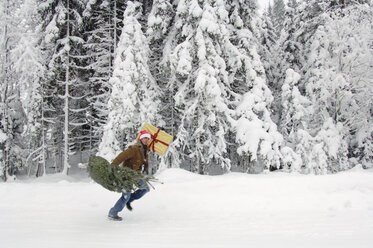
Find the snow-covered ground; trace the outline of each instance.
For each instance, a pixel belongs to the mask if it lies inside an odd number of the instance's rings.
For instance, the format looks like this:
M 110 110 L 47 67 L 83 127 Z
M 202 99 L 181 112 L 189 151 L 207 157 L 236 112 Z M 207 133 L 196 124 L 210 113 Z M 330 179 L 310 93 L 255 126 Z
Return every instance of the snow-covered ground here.
M 316 176 L 280 173 L 253 175 L 234 173 L 221 176 L 204 176 L 192 174 L 180 169 L 168 169 L 157 176 L 165 184 L 156 184 L 154 189 L 139 201 L 133 203 L 134 212 L 124 211 L 120 214 L 124 217 L 124 222 L 115 222 L 107 220 L 107 213 L 118 198 L 120 194 L 108 191 L 88 179 L 79 182 L 71 177 L 49 176 L 36 180 L 11 183 L 0 183 L 0 246 L 4 248 L 72 248 L 145 247 L 149 248 L 166 247 L 230 247 L 287 247 L 339 247 L 373 247 L 373 170 L 364 170 L 357 169 L 335 175 Z

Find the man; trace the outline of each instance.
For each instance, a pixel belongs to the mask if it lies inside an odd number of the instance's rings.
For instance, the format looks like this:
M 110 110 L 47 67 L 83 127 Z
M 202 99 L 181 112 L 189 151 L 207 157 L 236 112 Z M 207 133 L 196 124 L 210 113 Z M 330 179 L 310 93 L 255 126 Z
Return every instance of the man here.
M 147 144 L 151 138 L 151 134 L 147 131 L 143 130 L 140 134 L 139 138 L 136 144 L 130 146 L 122 152 L 113 160 L 112 164 L 117 166 L 121 164 L 134 170 L 141 171 L 148 174 L 148 149 Z M 128 190 L 124 188 L 122 192 L 122 196 L 120 198 L 116 203 L 113 208 L 111 208 L 108 215 L 109 219 L 120 221 L 123 219 L 117 215 L 122 211 L 125 205 L 128 210 L 132 211 L 131 201 L 132 202 L 139 199 L 149 191 L 148 185 L 143 180 L 139 180 L 139 189 L 132 193 Z

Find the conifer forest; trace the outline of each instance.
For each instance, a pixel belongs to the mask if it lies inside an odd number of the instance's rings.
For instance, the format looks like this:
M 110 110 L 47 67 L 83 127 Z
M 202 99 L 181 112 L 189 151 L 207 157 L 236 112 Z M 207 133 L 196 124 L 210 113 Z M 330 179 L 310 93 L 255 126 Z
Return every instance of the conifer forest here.
M 153 172 L 165 168 L 182 168 L 198 174 L 221 174 L 229 172 L 258 173 L 277 170 L 317 175 L 344 171 L 358 165 L 367 168 L 373 167 L 373 4 L 371 0 L 274 0 L 260 13 L 257 0 L 0 0 L 0 181 L 9 181 L 21 176 L 37 177 L 55 173 L 69 174 L 80 163 L 86 163 L 89 156 L 98 154 L 110 160 L 134 141 L 143 123 L 149 122 L 175 137 L 165 156 L 152 155 Z

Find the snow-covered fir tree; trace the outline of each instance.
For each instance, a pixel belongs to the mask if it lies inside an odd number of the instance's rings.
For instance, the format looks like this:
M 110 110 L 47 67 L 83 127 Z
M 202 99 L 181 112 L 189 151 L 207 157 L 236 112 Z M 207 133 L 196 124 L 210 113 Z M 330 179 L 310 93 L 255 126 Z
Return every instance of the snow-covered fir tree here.
M 153 3 L 152 9 L 148 16 L 147 31 L 146 33 L 149 44 L 150 52 L 149 66 L 152 74 L 158 85 L 162 90 L 160 101 L 161 106 L 159 110 L 162 120 L 159 124 L 161 129 L 174 136 L 180 123 L 180 119 L 176 109 L 174 96 L 176 91 L 174 84 L 174 80 L 170 80 L 171 74 L 169 55 L 172 50 L 174 40 L 167 38 L 173 36 L 169 36 L 176 12 L 176 6 L 174 1 L 168 0 L 155 0 Z M 179 156 L 175 156 L 177 152 L 175 149 L 174 143 L 172 143 L 168 149 L 168 153 L 161 157 L 160 167 L 173 167 L 180 163 L 175 161 Z
M 351 102 L 346 101 L 342 101 L 343 108 L 340 112 L 340 117 L 344 122 L 344 126 L 348 126 L 349 132 L 352 136 L 349 148 L 364 168 L 369 168 L 373 167 L 372 161 L 373 131 L 373 86 L 373 59 L 373 47 L 372 43 L 373 37 L 373 3 L 368 1 L 360 1 L 365 4 L 352 5 L 342 10 L 342 13 L 335 15 L 339 18 L 334 17 L 335 21 L 335 31 L 339 36 L 340 42 L 338 42 L 339 49 L 339 61 L 338 65 L 342 72 L 349 76 L 345 78 L 352 84 L 352 97 Z M 354 105 L 351 103 L 357 103 L 359 111 L 353 108 L 346 106 Z
M 273 97 L 266 83 L 266 78 L 264 69 L 260 58 L 257 52 L 257 47 L 258 43 L 257 38 L 254 34 L 260 34 L 259 30 L 255 30 L 255 21 L 256 1 L 250 1 L 243 3 L 237 1 L 232 6 L 230 19 L 235 28 L 232 36 L 240 55 L 238 58 L 240 63 L 233 67 L 236 72 L 233 83 L 235 86 L 236 93 L 243 93 L 242 98 L 236 110 L 236 141 L 239 146 L 236 150 L 240 156 L 239 162 L 246 171 L 255 172 L 271 168 L 280 168 L 282 154 L 279 150 L 282 143 L 282 136 L 278 131 L 275 123 L 271 119 L 270 107 Z M 248 19 L 245 13 L 249 13 L 251 17 Z
M 25 155 L 23 148 L 23 142 L 22 135 L 26 121 L 26 117 L 23 111 L 20 92 L 22 85 L 19 85 L 16 70 L 14 66 L 17 58 L 12 55 L 14 50 L 17 46 L 21 35 L 20 25 L 19 24 L 22 20 L 19 11 L 21 5 L 21 1 L 13 1 L 7 0 L 0 3 L 0 91 L 0 176 L 6 181 L 14 176 L 16 172 L 23 167 Z
M 149 48 L 141 26 L 138 20 L 142 13 L 141 4 L 129 2 L 124 14 L 122 33 L 118 45 L 115 58 L 113 75 L 110 80 L 111 89 L 111 93 L 108 105 L 109 111 L 108 120 L 104 128 L 102 140 L 99 146 L 99 155 L 111 161 L 123 149 L 123 145 L 128 145 L 135 139 L 141 126 L 145 122 L 149 122 L 157 125 L 160 119 L 158 115 L 159 107 L 159 98 L 160 90 L 151 74 L 148 66 L 149 56 Z
M 328 157 L 328 171 L 338 171 L 346 169 L 350 166 L 347 162 L 349 144 L 351 150 L 356 139 L 354 134 L 357 130 L 364 130 L 361 124 L 365 125 L 371 122 L 370 106 L 372 95 L 370 74 L 372 50 L 370 46 L 370 41 L 372 37 L 371 10 L 365 5 L 349 5 L 342 9 L 338 7 L 320 16 L 320 24 L 314 35 L 308 51 L 309 57 L 305 78 L 307 82 L 306 89 L 307 94 L 313 102 L 315 113 L 312 119 L 315 127 L 326 121 L 332 120 L 341 141 L 334 144 L 335 148 L 331 146 L 323 150 L 338 149 L 337 155 L 333 151 Z M 318 135 L 323 132 L 324 125 L 320 130 Z M 332 126 L 330 124 L 325 127 L 329 130 Z M 369 102 L 361 102 L 364 98 Z M 372 136 L 368 134 L 368 141 Z
M 300 72 L 299 58 L 299 54 L 302 49 L 302 45 L 297 39 L 298 33 L 298 24 L 300 23 L 298 15 L 301 11 L 299 6 L 300 4 L 295 0 L 291 0 L 287 2 L 287 7 L 285 13 L 284 27 L 279 38 L 280 47 L 280 51 L 284 53 L 282 57 L 283 61 L 281 65 L 283 76 L 279 76 L 282 78 L 282 82 L 285 78 L 285 74 L 286 69 L 291 68 L 296 72 Z M 279 87 L 281 88 L 282 83 Z
M 227 147 L 226 134 L 233 129 L 232 122 L 234 113 L 231 109 L 237 100 L 237 96 L 230 87 L 231 81 L 228 68 L 231 59 L 238 55 L 238 51 L 230 41 L 229 18 L 227 9 L 224 1 L 207 1 L 201 2 L 193 0 L 189 1 L 180 1 L 177 10 L 174 30 L 170 32 L 176 37 L 172 40 L 181 41 L 173 50 L 171 57 L 172 74 L 171 78 L 178 89 L 175 98 L 176 105 L 181 113 L 181 124 L 177 133 L 175 144 L 178 148 L 182 160 L 188 161 L 191 170 L 202 174 L 208 173 L 215 164 L 218 169 L 229 170 L 231 165 L 227 155 Z
M 278 42 L 277 44 L 278 39 L 278 35 L 276 34 L 274 29 L 273 24 L 267 13 L 264 13 L 262 19 L 262 25 L 260 31 L 260 44 L 258 52 L 261 57 L 262 62 L 265 70 L 267 82 L 269 86 L 273 86 L 276 78 L 277 77 L 275 69 L 276 69 L 276 58 L 279 57 L 275 54 L 279 52 Z
M 46 162 L 47 147 L 45 134 L 46 122 L 44 118 L 43 89 L 43 79 L 46 69 L 44 63 L 43 53 L 38 44 L 40 40 L 40 25 L 41 19 L 37 12 L 36 4 L 36 0 L 26 0 L 19 10 L 22 21 L 18 27 L 22 30 L 22 34 L 17 45 L 12 52 L 13 60 L 15 61 L 14 66 L 15 72 L 17 73 L 23 111 L 24 109 L 27 121 L 23 135 L 24 139 L 24 148 L 27 149 L 27 157 L 24 165 L 28 167 L 29 175 L 32 171 L 33 165 L 36 164 L 36 176 L 45 175 L 47 167 Z
M 288 170 L 301 172 L 303 168 L 303 163 L 302 161 L 307 159 L 301 157 L 306 155 L 302 152 L 306 150 L 303 146 L 303 144 L 300 139 L 307 135 L 308 119 L 312 112 L 311 103 L 306 97 L 301 94 L 298 88 L 298 84 L 301 76 L 290 68 L 286 72 L 286 77 L 282 89 L 281 102 L 283 114 L 280 122 L 281 124 L 280 129 L 285 138 L 286 145 L 291 149 L 286 150 L 286 156 L 284 156 L 284 169 Z
M 259 172 L 267 168 L 318 174 L 338 172 L 359 164 L 364 168 L 373 167 L 373 89 L 372 2 L 368 0 L 342 0 L 273 1 L 269 13 L 260 17 L 257 12 L 257 0 L 221 0 L 139 0 L 135 1 L 81 0 L 3 0 L 0 6 L 0 177 L 10 180 L 15 174 L 44 175 L 51 172 L 67 172 L 71 162 L 71 152 L 92 154 L 97 152 L 110 160 L 135 138 L 142 124 L 147 121 L 172 134 L 175 138 L 165 157 L 161 158 L 161 167 L 182 167 L 201 174 L 231 171 Z
M 277 35 L 279 36 L 283 28 L 284 21 L 285 17 L 285 4 L 284 0 L 273 0 L 273 3 L 272 12 L 270 16 L 273 24 Z
M 94 0 L 87 3 L 87 7 L 83 13 L 84 22 L 86 27 L 85 31 L 86 43 L 84 44 L 86 56 L 88 61 L 87 68 L 90 73 L 88 81 L 89 87 L 88 97 L 89 109 L 87 112 L 87 120 L 89 123 L 90 140 L 89 145 L 90 154 L 96 153 L 100 141 L 103 133 L 103 125 L 106 123 L 108 114 L 108 101 L 110 94 L 110 89 L 109 80 L 112 74 L 113 70 L 114 52 L 116 48 L 117 41 L 116 40 L 117 28 L 116 24 L 119 20 L 116 14 L 116 1 L 98 1 Z
M 274 99 L 271 105 L 272 118 L 274 122 L 278 125 L 280 124 L 279 120 L 281 117 L 282 110 L 281 109 L 281 91 L 282 77 L 284 76 L 283 69 L 283 53 L 281 49 L 281 44 L 279 41 L 279 35 L 277 35 L 272 22 L 272 18 L 270 18 L 271 13 L 264 13 L 262 17 L 262 25 L 260 31 L 260 43 L 258 47 L 258 52 L 261 58 L 265 72 L 267 85 L 271 91 Z
M 362 9 L 371 10 L 368 5 L 353 4 L 349 7 L 345 8 L 341 5 L 326 1 L 309 1 L 310 9 L 309 13 L 299 11 L 304 9 L 304 5 L 300 5 L 295 20 L 299 20 L 291 27 L 292 33 L 302 35 L 294 35 L 287 44 L 303 44 L 301 48 L 287 50 L 289 66 L 293 66 L 301 74 L 299 87 L 301 93 L 305 94 L 311 103 L 312 111 L 308 118 L 308 124 L 304 129 L 298 130 L 296 151 L 302 155 L 303 161 L 303 167 L 307 172 L 318 173 L 334 172 L 344 170 L 352 166 L 348 162 L 348 157 L 355 145 L 355 124 L 360 123 L 369 123 L 371 117 L 370 110 L 357 99 L 370 98 L 365 96 L 371 91 L 360 91 L 361 83 L 370 81 L 368 74 L 361 71 L 367 71 L 371 64 L 363 62 L 372 56 L 369 48 L 369 35 L 363 35 L 371 33 L 371 25 L 358 25 L 350 13 L 359 13 L 359 23 L 363 20 L 369 22 L 369 15 L 363 14 Z M 282 116 L 288 120 L 289 113 L 284 112 Z M 301 25 L 295 24 L 302 20 L 309 20 Z M 354 28 L 357 36 L 351 35 Z M 291 136 L 287 137 L 287 141 L 291 143 Z M 292 49 L 297 46 L 284 46 Z M 284 127 L 290 122 L 281 123 Z M 354 73 L 356 69 L 360 73 Z M 366 89 L 367 84 L 363 83 Z M 294 116 L 290 119 L 295 120 Z
M 49 88 L 53 88 L 56 92 L 52 95 L 48 101 L 55 111 L 56 121 L 52 127 L 54 139 L 58 148 L 57 152 L 63 151 L 63 154 L 56 154 L 63 157 L 63 162 L 61 166 L 62 173 L 67 174 L 70 167 L 69 160 L 70 151 L 80 148 L 82 135 L 80 127 L 86 124 L 85 113 L 87 107 L 87 103 L 84 96 L 85 88 L 83 80 L 80 76 L 81 72 L 81 52 L 80 48 L 84 43 L 80 33 L 80 28 L 82 24 L 82 18 L 81 14 L 85 6 L 85 0 L 54 0 L 46 2 L 40 2 L 39 9 L 42 15 L 43 22 L 42 26 L 45 48 L 49 53 L 48 74 L 46 77 L 47 83 Z M 62 142 L 63 146 L 59 147 Z

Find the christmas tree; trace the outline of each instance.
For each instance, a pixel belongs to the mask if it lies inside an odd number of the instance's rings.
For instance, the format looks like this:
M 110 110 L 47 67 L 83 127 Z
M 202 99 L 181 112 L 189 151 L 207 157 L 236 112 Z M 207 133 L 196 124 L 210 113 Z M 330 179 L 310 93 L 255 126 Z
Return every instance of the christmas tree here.
M 127 167 L 111 165 L 107 160 L 99 156 L 95 156 L 90 158 L 87 168 L 87 170 L 90 176 L 94 181 L 110 191 L 121 193 L 123 189 L 128 192 L 132 192 L 139 188 L 139 181 L 142 180 L 147 183 L 148 186 L 152 186 L 150 182 L 154 182 L 157 181 L 155 177 L 146 175 L 143 175 L 140 171 L 136 171 L 131 169 Z

